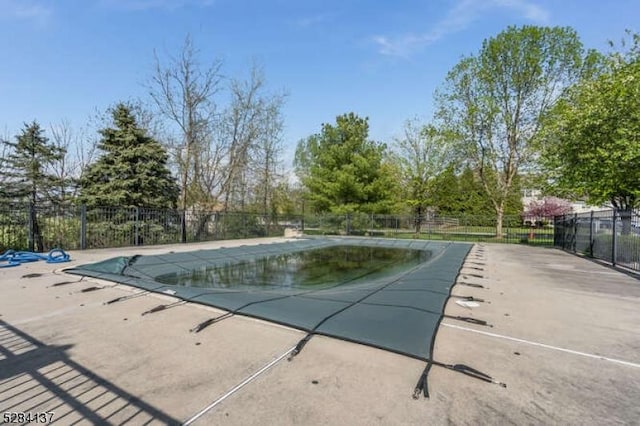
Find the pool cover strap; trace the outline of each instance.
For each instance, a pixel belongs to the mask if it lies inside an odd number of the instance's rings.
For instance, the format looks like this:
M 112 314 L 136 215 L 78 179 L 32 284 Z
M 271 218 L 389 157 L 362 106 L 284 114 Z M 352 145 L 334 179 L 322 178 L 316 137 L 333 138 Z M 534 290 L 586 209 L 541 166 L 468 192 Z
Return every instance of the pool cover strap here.
M 224 314 L 217 317 L 214 317 L 206 320 L 200 323 L 190 330 L 190 332 L 193 332 L 198 333 L 207 327 L 218 322 L 231 317 L 235 315 L 236 314 L 232 312 L 228 312 Z
M 162 304 L 155 307 L 146 311 L 141 314 L 143 316 L 154 313 L 166 310 L 167 309 L 187 303 L 187 302 L 183 300 L 179 300 L 179 301 L 169 304 Z
M 131 295 L 123 296 L 109 300 L 106 302 L 104 302 L 104 305 L 108 305 L 119 302 L 131 299 L 145 295 L 149 294 L 152 292 L 146 290 Z
M 428 374 L 432 365 L 434 365 L 467 375 L 467 376 L 481 380 L 488 383 L 500 385 L 500 386 L 505 388 L 508 386 L 504 383 L 496 380 L 487 374 L 463 364 L 449 364 L 443 363 L 433 360 L 429 360 L 414 389 L 413 398 L 418 400 L 420 393 L 423 393 L 425 398 L 429 398 L 428 385 Z
M 491 327 L 494 327 L 486 322 L 488 321 L 481 320 L 474 318 L 470 317 L 458 316 L 453 316 L 444 314 L 443 318 L 453 319 L 466 322 L 473 324 Z
M 292 361 L 295 356 L 300 352 L 313 336 L 314 333 L 308 333 L 304 338 L 300 340 L 294 349 L 290 354 L 288 358 L 288 361 Z
M 452 295 L 449 297 L 454 298 L 461 299 L 465 301 L 473 301 L 482 303 L 486 301 L 485 300 L 480 298 L 477 298 L 473 296 L 464 296 L 456 295 Z
M 428 385 L 428 374 L 433 364 L 432 360 L 429 360 L 419 379 L 417 384 L 414 390 L 413 397 L 415 399 L 419 399 L 420 392 L 423 392 L 425 398 L 429 398 Z
M 485 288 L 483 285 L 474 283 L 462 282 L 458 282 L 457 284 L 471 287 L 476 288 L 480 288 L 484 289 Z

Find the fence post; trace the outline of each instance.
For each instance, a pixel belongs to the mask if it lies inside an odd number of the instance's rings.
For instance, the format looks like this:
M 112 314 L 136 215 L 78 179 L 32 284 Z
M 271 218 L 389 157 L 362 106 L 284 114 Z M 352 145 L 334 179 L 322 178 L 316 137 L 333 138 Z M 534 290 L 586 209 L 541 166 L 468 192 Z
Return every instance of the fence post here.
M 33 252 L 35 244 L 35 208 L 34 203 L 30 200 L 28 207 L 28 246 L 28 250 Z
M 469 234 L 469 229 L 467 217 L 463 215 L 462 218 L 462 231 L 464 234 L 464 240 L 466 241 L 472 238 L 471 237 Z
M 186 229 L 186 210 L 181 210 L 180 214 L 181 220 L 181 242 L 186 244 L 187 240 Z
M 346 234 L 347 236 L 350 235 L 351 231 L 350 216 L 350 214 L 346 214 Z
M 87 208 L 85 204 L 80 205 L 80 249 L 84 251 L 87 247 Z
M 221 212 L 217 211 L 213 213 L 214 223 L 215 224 L 214 229 L 213 236 L 213 240 L 219 240 L 220 231 L 221 225 L 220 213 Z
M 590 257 L 594 258 L 594 251 L 593 253 L 594 243 L 593 229 L 594 223 L 594 212 L 592 209 L 590 212 L 590 223 L 589 244 L 589 251 Z
M 567 218 L 567 214 L 563 215 L 563 239 L 562 246 L 564 250 L 568 250 L 570 248 L 569 233 L 570 229 L 568 225 Z
M 616 266 L 617 248 L 617 220 L 616 222 L 617 214 L 617 209 L 613 209 L 612 231 L 612 245 L 611 249 L 612 259 L 612 266 Z
M 506 218 L 507 219 L 506 222 L 506 241 L 504 242 L 509 243 L 510 241 L 510 236 L 509 227 L 510 219 L 508 215 Z M 516 242 L 518 242 L 517 240 Z
M 140 245 L 139 228 L 139 208 L 136 206 L 134 209 L 134 245 L 136 246 Z
M 565 220 L 566 216 L 564 213 L 562 216 L 556 217 L 556 221 L 554 224 L 554 243 L 556 247 L 560 247 L 564 249 Z M 555 229 L 556 225 L 559 228 Z
M 577 250 L 577 246 L 578 226 L 578 214 L 574 212 L 573 226 L 573 230 L 572 249 L 575 254 Z
M 243 238 L 247 238 L 249 234 L 248 235 L 247 222 L 247 213 L 243 211 L 241 214 L 242 220 Z
M 369 234 L 370 237 L 374 236 L 374 215 L 375 214 L 371 213 L 371 220 Z

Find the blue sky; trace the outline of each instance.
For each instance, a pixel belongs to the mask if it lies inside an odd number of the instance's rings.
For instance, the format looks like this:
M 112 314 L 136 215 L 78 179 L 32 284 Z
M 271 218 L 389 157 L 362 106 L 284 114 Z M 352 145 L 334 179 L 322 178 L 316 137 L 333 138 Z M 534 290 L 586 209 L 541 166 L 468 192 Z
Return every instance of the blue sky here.
M 587 47 L 606 50 L 608 40 L 621 40 L 625 29 L 639 32 L 640 3 L 636 0 L 378 0 L 0 0 L 0 37 L 3 53 L 0 68 L 0 135 L 15 135 L 25 121 L 37 120 L 46 127 L 65 118 L 76 128 L 85 126 L 91 116 L 118 101 L 146 97 L 145 83 L 152 74 L 154 48 L 161 54 L 178 52 L 187 34 L 191 34 L 204 62 L 222 59 L 224 75 L 239 77 L 245 75 L 254 59 L 263 65 L 270 89 L 288 91 L 284 114 L 286 127 L 284 137 L 289 162 L 297 140 L 319 131 L 322 122 L 332 122 L 337 115 L 351 111 L 370 118 L 371 138 L 389 143 L 401 131 L 403 122 L 414 116 L 431 117 L 434 90 L 443 82 L 448 70 L 464 55 L 477 52 L 483 40 L 511 25 L 531 24 L 574 27 Z

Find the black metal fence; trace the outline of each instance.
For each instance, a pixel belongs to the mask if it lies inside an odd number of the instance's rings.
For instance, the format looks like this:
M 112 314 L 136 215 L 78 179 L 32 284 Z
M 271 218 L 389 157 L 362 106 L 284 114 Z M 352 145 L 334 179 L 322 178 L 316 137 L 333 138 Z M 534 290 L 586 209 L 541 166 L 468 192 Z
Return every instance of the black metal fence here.
M 614 265 L 620 265 L 640 272 L 640 211 L 619 211 L 613 210 L 608 210 L 578 214 L 573 214 L 554 217 L 554 245 L 566 250 L 609 262 Z
M 293 227 L 302 222 L 300 218 L 243 213 L 190 210 L 187 211 L 120 207 L 88 208 L 84 206 L 49 207 L 19 206 L 0 206 L 0 253 L 7 249 L 41 251 L 47 251 L 53 248 L 62 248 L 67 250 L 148 245 L 274 236 L 283 236 L 285 227 Z
M 379 237 L 408 238 L 417 238 L 437 240 L 483 242 L 520 243 L 543 245 L 553 245 L 553 218 L 540 218 L 535 222 L 535 226 L 524 225 L 521 216 L 507 216 L 503 218 L 502 234 L 497 236 L 496 217 L 480 216 L 441 216 L 432 214 L 419 216 L 409 215 L 376 215 L 359 213 L 347 215 L 328 215 L 304 216 L 304 233 L 310 235 L 316 234 L 329 235 L 353 235 Z
M 191 210 L 187 211 L 121 207 L 88 208 L 84 206 L 37 206 L 0 206 L 0 252 L 7 249 L 45 251 L 55 248 L 80 249 L 117 247 L 278 236 L 283 236 L 286 228 L 297 229 L 308 235 L 355 235 L 359 236 L 495 242 L 552 245 L 554 238 L 551 220 L 540 219 L 535 227 L 522 225 L 522 217 L 510 216 L 504 218 L 502 235 L 497 236 L 495 218 L 474 216 L 444 217 L 431 214 L 422 216 L 404 215 L 381 215 L 359 214 L 337 215 L 277 216 L 249 213 Z
M 91 208 L 84 206 L 12 206 L 0 206 L 0 254 L 7 249 L 45 251 L 55 248 L 78 249 L 117 247 L 279 236 L 283 236 L 285 228 L 298 229 L 308 235 L 356 235 L 360 236 L 516 243 L 554 246 L 640 271 L 640 211 L 619 211 L 609 210 L 544 218 L 535 221 L 535 226 L 524 225 L 520 216 L 509 216 L 504 218 L 502 235 L 497 235 L 495 217 L 461 216 L 457 217 L 398 215 L 381 215 L 359 214 L 337 215 L 276 216 L 250 213 L 195 210 L 180 210 L 115 207 Z

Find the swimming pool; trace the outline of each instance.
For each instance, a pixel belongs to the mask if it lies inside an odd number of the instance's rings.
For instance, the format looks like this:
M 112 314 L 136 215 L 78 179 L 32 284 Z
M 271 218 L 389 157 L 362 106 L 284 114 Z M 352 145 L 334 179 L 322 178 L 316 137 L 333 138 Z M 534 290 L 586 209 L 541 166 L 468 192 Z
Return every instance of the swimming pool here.
M 336 245 L 266 256 L 238 262 L 231 259 L 223 263 L 207 263 L 192 269 L 183 269 L 157 276 L 155 280 L 165 284 L 203 288 L 254 289 L 275 289 L 279 288 L 318 289 L 358 283 L 364 280 L 379 279 L 392 275 L 417 265 L 427 260 L 431 256 L 431 251 L 403 248 L 371 247 L 352 245 Z
M 73 274 L 95 277 L 138 287 L 149 291 L 170 294 L 186 301 L 213 306 L 234 314 L 250 316 L 297 328 L 312 334 L 321 334 L 380 348 L 424 360 L 431 359 L 435 335 L 451 290 L 472 244 L 411 240 L 380 240 L 361 238 L 314 238 L 287 242 L 147 256 L 120 257 L 65 270 Z

